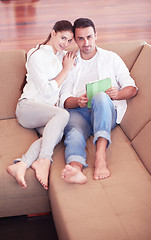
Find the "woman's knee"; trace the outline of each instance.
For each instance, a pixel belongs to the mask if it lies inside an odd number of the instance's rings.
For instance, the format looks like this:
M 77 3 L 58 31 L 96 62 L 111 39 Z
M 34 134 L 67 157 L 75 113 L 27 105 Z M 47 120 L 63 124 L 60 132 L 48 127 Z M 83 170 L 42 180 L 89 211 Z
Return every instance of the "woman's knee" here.
M 64 122 L 65 124 L 66 126 L 69 120 L 69 116 L 70 116 L 67 110 L 63 109 L 60 108 L 59 110 L 60 120 Z
M 68 123 L 69 119 L 70 116 L 68 111 L 64 109 L 64 111 L 63 115 L 64 119 L 66 121 L 66 125 Z

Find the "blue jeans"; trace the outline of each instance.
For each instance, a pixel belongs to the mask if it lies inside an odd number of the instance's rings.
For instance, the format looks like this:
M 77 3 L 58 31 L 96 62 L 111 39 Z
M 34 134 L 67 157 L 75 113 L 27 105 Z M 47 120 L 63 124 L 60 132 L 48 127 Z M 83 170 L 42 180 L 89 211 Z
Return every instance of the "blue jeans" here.
M 108 146 L 111 142 L 111 130 L 116 126 L 116 122 L 117 114 L 113 104 L 111 100 L 107 94 L 103 92 L 97 94 L 92 98 L 91 105 L 91 110 L 86 107 L 82 108 L 79 107 L 74 109 L 68 109 L 70 114 L 70 118 L 68 123 L 65 129 L 65 142 L 64 140 L 65 148 L 65 156 L 66 164 L 70 164 L 73 160 L 80 163 L 85 167 L 87 166 L 86 161 L 86 141 L 90 135 L 94 135 L 94 144 L 96 144 L 98 137 L 102 137 L 108 140 Z

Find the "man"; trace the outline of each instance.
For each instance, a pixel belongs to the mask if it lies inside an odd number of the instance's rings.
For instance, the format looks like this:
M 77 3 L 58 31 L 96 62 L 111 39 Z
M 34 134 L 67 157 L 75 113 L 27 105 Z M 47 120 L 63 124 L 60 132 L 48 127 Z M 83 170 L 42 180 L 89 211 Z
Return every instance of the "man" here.
M 62 177 L 66 182 L 73 183 L 78 183 L 82 184 L 87 182 L 87 177 L 82 173 L 83 167 L 87 167 L 86 160 L 86 153 L 85 148 L 88 137 L 92 134 L 94 135 L 94 143 L 96 146 L 94 178 L 94 179 L 98 180 L 106 178 L 110 176 L 110 172 L 107 166 L 106 157 L 106 150 L 111 141 L 110 137 L 111 131 L 116 125 L 120 123 L 123 116 L 126 110 L 126 100 L 136 95 L 137 91 L 134 81 L 130 76 L 129 72 L 124 63 L 118 55 L 112 52 L 97 47 L 95 43 L 97 38 L 97 35 L 94 24 L 90 19 L 84 18 L 79 18 L 74 23 L 74 34 L 75 40 L 79 48 L 76 64 L 69 74 L 61 90 L 60 101 L 60 106 L 64 107 L 69 110 L 70 116 L 69 122 L 65 130 L 65 155 L 66 165 L 62 172 Z M 88 99 L 86 95 L 86 83 L 110 77 L 112 86 L 105 93 L 103 92 L 97 94 L 92 98 L 91 105 L 91 109 L 87 108 Z

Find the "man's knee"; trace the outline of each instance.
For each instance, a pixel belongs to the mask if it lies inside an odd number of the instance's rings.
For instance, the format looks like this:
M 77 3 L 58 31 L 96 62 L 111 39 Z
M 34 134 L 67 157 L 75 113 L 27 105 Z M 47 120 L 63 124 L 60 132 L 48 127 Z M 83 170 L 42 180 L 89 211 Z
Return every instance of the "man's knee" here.
M 100 105 L 104 105 L 109 103 L 110 99 L 108 95 L 104 92 L 100 92 L 98 93 L 93 97 L 91 102 L 92 106 L 92 107 L 99 104 Z
M 108 97 L 108 95 L 104 92 L 100 92 L 98 93 L 92 98 L 92 102 L 93 102 L 100 101 L 98 102 L 103 101 L 107 101 Z

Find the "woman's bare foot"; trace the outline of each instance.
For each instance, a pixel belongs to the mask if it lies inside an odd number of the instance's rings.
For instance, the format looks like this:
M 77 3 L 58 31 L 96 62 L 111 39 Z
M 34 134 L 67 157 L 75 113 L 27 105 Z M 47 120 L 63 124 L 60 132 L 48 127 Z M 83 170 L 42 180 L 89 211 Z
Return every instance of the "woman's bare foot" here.
M 20 161 L 15 164 L 11 165 L 7 167 L 7 172 L 15 178 L 18 183 L 22 188 L 26 188 L 27 186 L 27 184 L 25 180 L 25 175 L 27 167 L 26 163 L 25 163 L 21 161 Z
M 83 184 L 87 182 L 87 179 L 85 175 L 84 175 L 79 167 L 74 167 L 70 165 L 66 165 L 64 169 L 62 171 L 62 180 L 63 178 L 66 182 L 71 183 L 76 183 Z
M 104 179 L 110 176 L 110 171 L 108 170 L 106 161 L 104 156 L 98 156 L 100 157 L 96 157 L 95 164 L 94 178 L 95 180 L 99 180 Z
M 36 176 L 38 180 L 47 191 L 48 189 L 48 179 L 50 167 L 51 161 L 48 159 L 40 159 L 36 160 L 36 161 L 32 163 L 31 167 L 35 170 Z

